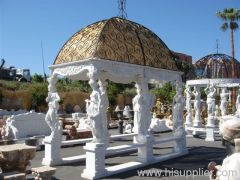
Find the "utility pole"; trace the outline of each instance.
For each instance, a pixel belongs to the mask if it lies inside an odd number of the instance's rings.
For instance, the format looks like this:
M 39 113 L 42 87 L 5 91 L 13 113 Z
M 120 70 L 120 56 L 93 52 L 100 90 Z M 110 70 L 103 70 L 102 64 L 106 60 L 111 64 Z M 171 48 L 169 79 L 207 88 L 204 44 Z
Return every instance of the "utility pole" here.
M 44 72 L 43 76 L 44 74 L 44 82 L 46 82 L 47 77 L 45 71 L 45 67 L 44 56 L 43 49 L 42 40 L 41 43 L 41 48 L 42 60 L 43 74 Z

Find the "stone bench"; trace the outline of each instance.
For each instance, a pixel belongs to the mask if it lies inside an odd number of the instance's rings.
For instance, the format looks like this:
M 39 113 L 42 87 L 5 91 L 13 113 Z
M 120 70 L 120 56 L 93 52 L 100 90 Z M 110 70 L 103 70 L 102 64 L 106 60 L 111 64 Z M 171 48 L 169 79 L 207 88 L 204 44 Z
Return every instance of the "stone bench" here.
M 55 174 L 56 170 L 57 169 L 52 167 L 46 166 L 42 166 L 40 167 L 36 167 L 31 169 L 32 173 L 32 174 L 36 180 L 51 180 L 52 176 Z
M 11 171 L 13 172 L 9 172 L 0 174 L 0 179 L 9 180 L 25 180 L 26 179 L 26 175 L 27 174 L 16 171 Z
M 4 135 L 6 139 L 20 139 L 29 138 L 35 136 L 47 136 L 51 134 L 51 131 L 45 120 L 45 114 L 41 113 L 37 113 L 32 111 L 31 112 L 22 114 L 16 115 L 9 117 L 6 121 L 5 131 L 5 135 Z

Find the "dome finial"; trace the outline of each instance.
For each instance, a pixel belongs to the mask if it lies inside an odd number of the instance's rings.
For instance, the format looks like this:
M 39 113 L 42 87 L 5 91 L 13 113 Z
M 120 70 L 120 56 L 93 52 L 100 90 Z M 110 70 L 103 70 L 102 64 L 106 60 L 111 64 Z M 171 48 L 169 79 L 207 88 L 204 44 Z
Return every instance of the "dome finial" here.
M 219 48 L 220 50 L 219 46 L 219 42 L 217 38 L 216 41 L 216 52 L 218 55 L 219 52 Z
M 119 15 L 119 17 L 124 18 L 122 19 L 127 19 L 126 4 L 126 0 L 118 0 Z

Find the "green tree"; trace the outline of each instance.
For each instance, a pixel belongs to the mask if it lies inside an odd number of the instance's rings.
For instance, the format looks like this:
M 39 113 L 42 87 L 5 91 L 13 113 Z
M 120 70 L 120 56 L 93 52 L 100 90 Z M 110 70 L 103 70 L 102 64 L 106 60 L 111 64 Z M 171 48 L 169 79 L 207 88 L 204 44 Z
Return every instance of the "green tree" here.
M 225 22 L 221 25 L 221 29 L 224 31 L 227 31 L 225 30 L 230 29 L 230 38 L 232 54 L 232 78 L 237 78 L 235 66 L 234 55 L 235 57 L 234 46 L 234 31 L 238 29 L 239 27 L 237 21 L 240 20 L 240 10 L 238 9 L 231 8 L 227 8 L 222 11 L 223 12 L 219 11 L 216 13 L 219 18 Z
M 38 74 L 34 74 L 32 77 L 32 82 L 35 83 L 40 83 L 44 82 L 44 77 L 43 76 Z

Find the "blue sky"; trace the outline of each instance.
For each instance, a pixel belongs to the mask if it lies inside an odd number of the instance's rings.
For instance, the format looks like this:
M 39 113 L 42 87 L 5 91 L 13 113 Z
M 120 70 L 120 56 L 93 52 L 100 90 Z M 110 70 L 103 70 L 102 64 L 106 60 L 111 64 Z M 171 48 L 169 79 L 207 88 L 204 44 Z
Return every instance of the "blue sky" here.
M 12 66 L 26 68 L 30 68 L 32 73 L 43 74 L 41 50 L 41 40 L 43 45 L 46 72 L 49 74 L 48 65 L 52 64 L 58 52 L 64 43 L 76 32 L 88 25 L 97 21 L 115 16 L 119 13 L 117 0 L 0 0 L 0 58 L 6 59 L 6 66 Z M 216 52 L 216 39 L 219 39 L 219 52 L 231 55 L 230 42 L 230 31 L 223 32 L 219 29 L 222 22 L 216 17 L 216 11 L 231 7 L 236 8 L 240 8 L 240 0 L 127 0 L 127 9 L 128 19 L 139 23 L 150 29 L 158 35 L 166 44 L 172 50 L 188 54 L 192 56 L 194 61 L 206 55 Z M 240 30 L 235 32 L 235 57 L 240 61 Z

